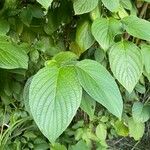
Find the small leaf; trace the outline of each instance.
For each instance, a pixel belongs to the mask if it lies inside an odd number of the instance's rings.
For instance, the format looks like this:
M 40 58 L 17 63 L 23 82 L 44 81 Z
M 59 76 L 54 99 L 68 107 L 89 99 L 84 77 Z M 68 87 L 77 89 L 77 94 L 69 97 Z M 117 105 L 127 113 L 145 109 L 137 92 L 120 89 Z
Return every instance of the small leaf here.
M 136 140 L 138 140 L 142 137 L 144 133 L 145 127 L 144 123 L 135 122 L 133 119 L 134 118 L 130 118 L 128 119 L 129 133 L 130 137 L 132 137 Z
M 41 4 L 47 11 L 49 7 L 50 7 L 53 0 L 37 0 L 37 2 Z
M 122 43 L 122 41 L 113 45 L 111 49 L 110 50 L 109 56 L 110 66 L 112 71 L 114 75 L 117 79 L 126 89 L 130 93 L 132 92 L 140 77 L 142 73 L 143 68 L 142 57 L 139 48 L 134 44 L 132 42 L 124 41 Z
M 77 28 L 76 37 L 76 41 L 80 48 L 82 52 L 82 53 L 93 45 L 95 41 L 93 36 L 91 32 L 91 26 L 89 22 L 87 21 L 85 21 L 81 23 Z
M 150 74 L 150 45 L 142 44 L 141 49 L 142 49 L 142 53 L 144 62 L 145 69 L 148 74 Z
M 93 119 L 95 110 L 96 103 L 95 100 L 93 100 L 85 91 L 82 96 L 81 105 L 80 106 L 82 110 L 88 114 L 91 120 Z
M 129 132 L 129 130 L 127 126 L 121 121 L 116 121 L 115 123 L 115 127 L 114 125 L 116 131 L 118 135 L 123 136 L 128 136 Z
M 49 140 L 49 141 L 53 143 L 62 133 L 68 126 L 72 120 L 76 112 L 80 105 L 82 93 L 82 89 L 77 80 L 75 72 L 73 67 L 64 67 L 60 68 L 54 67 L 46 67 L 42 69 L 33 77 L 30 87 L 29 94 L 29 103 L 31 112 L 34 119 L 36 123 L 41 131 Z
M 95 38 L 103 49 L 106 51 L 114 42 L 114 37 L 121 32 L 121 25 L 119 21 L 113 18 L 105 19 L 107 18 L 99 18 L 95 20 L 92 25 L 92 33 Z
M 20 46 L 13 42 L 12 42 L 8 40 L 11 40 L 6 37 L 0 37 L 0 68 L 9 69 L 14 69 L 18 68 L 27 69 L 28 67 L 28 57 L 24 49 Z
M 123 20 L 122 20 L 125 26 L 126 31 L 131 35 L 138 38 L 145 40 L 150 41 L 150 22 L 143 19 L 141 19 L 135 16 L 130 16 L 123 18 Z
M 91 0 L 93 1 L 89 0 L 75 0 L 73 1 L 73 5 L 74 9 L 76 15 L 77 13 L 77 15 L 87 13 L 93 10 L 98 4 L 98 0 Z
M 0 35 L 6 35 L 8 32 L 9 31 L 10 27 L 9 23 L 5 20 L 0 19 Z
M 117 12 L 119 8 L 120 4 L 119 0 L 102 0 L 102 2 L 106 8 L 112 12 Z
M 105 141 L 105 140 L 107 136 L 107 128 L 105 124 L 100 123 L 96 128 L 96 135 L 100 141 Z
M 70 150 L 90 150 L 90 149 L 87 145 L 83 140 L 80 140 L 77 144 L 73 145 L 68 149 Z
M 80 83 L 84 89 L 91 97 L 104 106 L 113 114 L 119 118 L 121 118 L 122 114 L 123 104 L 122 99 L 118 88 L 113 78 L 109 73 L 102 65 L 95 61 L 89 60 L 84 60 L 82 61 L 77 63 L 76 65 L 76 69 L 78 76 L 78 77 Z
M 150 117 L 150 105 L 144 105 L 140 102 L 135 102 L 132 108 L 132 112 L 133 118 L 136 122 L 142 122 L 143 123 L 147 121 Z

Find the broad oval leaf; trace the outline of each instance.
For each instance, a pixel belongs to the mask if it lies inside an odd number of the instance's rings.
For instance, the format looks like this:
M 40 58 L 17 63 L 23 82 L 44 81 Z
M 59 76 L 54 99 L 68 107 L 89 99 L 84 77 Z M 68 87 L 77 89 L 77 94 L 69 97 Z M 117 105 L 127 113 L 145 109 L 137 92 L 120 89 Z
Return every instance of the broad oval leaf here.
M 50 7 L 53 0 L 37 0 L 37 2 L 41 4 L 47 11 L 49 7 Z
M 142 57 L 138 47 L 134 44 L 132 42 L 122 41 L 113 45 L 111 49 L 110 50 L 109 56 L 110 66 L 112 71 L 114 75 L 117 79 L 125 88 L 129 93 L 131 93 L 138 81 L 142 73 L 143 69 Z
M 60 69 L 56 67 L 46 67 L 42 69 L 33 77 L 30 87 L 29 96 L 29 103 L 31 112 L 34 119 L 39 128 L 44 135 L 53 143 L 62 133 L 65 130 L 72 120 L 77 110 L 80 105 L 82 94 L 82 89 L 77 80 L 74 69 L 73 67 L 68 67 L 60 68 Z
M 93 36 L 91 32 L 91 26 L 89 22 L 90 21 L 84 21 L 86 22 L 82 22 L 77 28 L 76 37 L 76 41 L 80 48 L 82 52 L 83 52 L 89 48 L 94 44 L 94 40 L 95 41 Z
M 123 105 L 122 99 L 118 88 L 113 78 L 109 73 L 102 65 L 95 61 L 89 60 L 84 60 L 82 61 L 77 63 L 76 65 L 76 69 L 78 76 L 79 81 L 82 86 L 87 93 L 94 99 L 105 107 L 113 114 L 119 118 L 121 118 L 122 115 Z
M 28 58 L 27 54 L 24 49 L 15 43 L 14 43 L 10 41 L 5 37 L 0 37 L 0 68 L 9 69 L 14 69 L 18 68 L 27 69 L 28 67 Z
M 143 19 L 141 19 L 135 16 L 129 16 L 127 17 L 126 17 L 122 20 L 125 26 L 126 31 L 131 35 L 138 38 L 145 40 L 150 41 L 150 22 Z
M 95 20 L 92 25 L 92 33 L 95 38 L 101 46 L 105 51 L 114 43 L 114 37 L 121 32 L 121 25 L 119 21 L 113 18 L 105 19 L 107 18 L 99 18 Z
M 112 12 L 117 12 L 119 8 L 120 4 L 120 0 L 102 0 L 102 2 L 106 8 Z
M 150 117 L 150 105 L 144 105 L 140 102 L 135 102 L 132 108 L 132 112 L 133 118 L 136 122 L 143 122 L 143 123 L 147 121 Z
M 75 0 L 73 1 L 73 5 L 74 9 L 76 15 L 77 13 L 77 15 L 87 13 L 93 10 L 98 4 L 98 0 Z

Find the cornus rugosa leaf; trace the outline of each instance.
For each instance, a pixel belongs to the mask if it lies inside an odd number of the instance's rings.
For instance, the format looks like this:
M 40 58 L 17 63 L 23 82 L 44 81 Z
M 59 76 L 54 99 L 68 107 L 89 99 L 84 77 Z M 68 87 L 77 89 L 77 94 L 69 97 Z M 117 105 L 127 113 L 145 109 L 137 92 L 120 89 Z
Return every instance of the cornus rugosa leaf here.
M 76 15 L 77 13 L 77 15 L 87 13 L 93 10 L 98 4 L 98 0 L 75 0 L 73 1 L 73 5 L 74 9 Z
M 119 8 L 120 4 L 120 1 L 118 0 L 102 0 L 102 2 L 106 8 L 112 12 L 117 12 Z
M 110 50 L 109 56 L 110 66 L 112 71 L 114 75 L 121 84 L 125 87 L 127 91 L 131 93 L 138 81 L 142 73 L 143 69 L 142 57 L 138 47 L 134 44 L 132 42 L 122 41 L 113 45 L 111 49 Z
M 129 16 L 127 17 L 126 17 L 122 20 L 125 26 L 126 31 L 131 35 L 138 38 L 145 40 L 150 41 L 150 22 L 143 19 L 141 19 L 135 16 Z
M 85 91 L 94 99 L 108 109 L 111 113 L 119 118 L 121 118 L 122 115 L 123 105 L 122 99 L 118 88 L 113 78 L 105 68 L 100 64 L 95 61 L 89 60 L 84 60 L 82 61 L 77 63 L 76 65 L 76 69 L 78 76 L 79 81 Z
M 121 32 L 121 25 L 119 21 L 113 18 L 107 18 L 109 19 L 103 18 L 99 18 L 95 20 L 92 25 L 92 33 L 95 38 L 103 49 L 106 51 L 114 42 L 114 37 Z
M 29 99 L 30 109 L 36 123 L 43 134 L 53 143 L 62 133 L 65 130 L 72 120 L 76 112 L 80 105 L 82 93 L 82 89 L 77 80 L 75 72 L 73 67 L 65 67 L 61 68 L 53 67 L 46 67 L 42 69 L 33 77 L 30 87 L 29 95 Z
M 82 52 L 83 52 L 89 48 L 94 44 L 94 40 L 95 41 L 93 36 L 91 32 L 91 23 L 90 25 L 89 21 L 86 21 L 82 23 L 77 27 L 76 37 L 76 41 L 80 48 Z
M 0 68 L 7 69 L 14 69 L 18 68 L 27 69 L 28 67 L 28 57 L 24 49 L 15 43 L 14 43 L 10 41 L 5 37 L 0 37 Z

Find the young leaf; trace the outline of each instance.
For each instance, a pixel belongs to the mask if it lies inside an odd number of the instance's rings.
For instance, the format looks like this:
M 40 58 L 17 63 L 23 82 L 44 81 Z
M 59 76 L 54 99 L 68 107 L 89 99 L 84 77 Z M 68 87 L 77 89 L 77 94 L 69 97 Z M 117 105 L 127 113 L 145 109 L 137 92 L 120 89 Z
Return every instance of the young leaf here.
M 141 49 L 142 49 L 142 53 L 144 62 L 145 69 L 148 74 L 150 74 L 150 45 L 142 44 Z
M 126 89 L 129 93 L 131 93 L 138 81 L 142 73 L 143 68 L 142 57 L 138 47 L 134 44 L 132 42 L 122 41 L 113 45 L 111 49 L 110 50 L 109 56 L 110 66 L 112 71 L 114 75 L 117 79 Z
M 14 69 L 18 68 L 27 69 L 28 67 L 28 57 L 24 49 L 20 46 L 15 43 L 14 43 L 10 41 L 5 37 L 0 37 L 0 68 L 9 69 Z
M 135 122 L 133 119 L 134 118 L 129 118 L 128 121 L 129 133 L 130 137 L 132 137 L 136 140 L 138 140 L 143 136 L 145 127 L 144 123 Z
M 113 78 L 105 68 L 100 64 L 95 61 L 89 60 L 84 60 L 82 61 L 77 63 L 76 65 L 76 69 L 78 76 L 78 77 L 80 83 L 84 89 L 91 97 L 104 106 L 113 114 L 119 118 L 121 118 L 122 114 L 123 104 L 122 99 L 118 88 Z
M 150 117 L 150 105 L 144 105 L 140 102 L 135 102 L 132 108 L 132 112 L 133 118 L 136 122 L 143 122 L 143 123 L 147 121 Z
M 123 18 L 123 20 L 122 20 L 125 26 L 126 31 L 133 36 L 144 40 L 150 41 L 150 22 L 147 21 L 143 19 L 141 19 L 135 16 L 130 16 Z
M 100 123 L 96 128 L 96 135 L 100 141 L 105 141 L 105 140 L 107 136 L 107 126 L 104 124 Z
M 106 8 L 112 12 L 117 12 L 119 8 L 120 4 L 120 1 L 118 0 L 102 0 L 102 2 Z
M 37 2 L 41 4 L 47 11 L 49 7 L 50 7 L 53 0 L 37 0 Z
M 77 80 L 73 67 L 68 67 L 60 68 L 60 69 L 56 67 L 46 67 L 42 69 L 33 77 L 30 87 L 29 96 L 29 103 L 31 112 L 34 119 L 39 128 L 44 135 L 53 143 L 62 133 L 65 130 L 72 120 L 77 110 L 80 105 L 82 93 L 82 89 Z
M 85 91 L 82 96 L 81 105 L 80 106 L 82 110 L 86 112 L 89 116 L 91 120 L 93 119 L 95 110 L 96 103 L 95 100 L 93 100 Z
M 82 52 L 83 52 L 89 48 L 94 44 L 94 40 L 95 41 L 93 36 L 91 32 L 91 26 L 89 22 L 90 21 L 84 21 L 86 22 L 82 22 L 77 28 L 76 37 L 76 41 L 80 48 Z
M 98 0 L 91 0 L 93 1 L 89 0 L 75 0 L 73 1 L 73 5 L 74 9 L 76 15 L 77 13 L 77 15 L 87 13 L 93 10 L 98 4 Z
M 121 32 L 121 25 L 119 21 L 113 18 L 105 19 L 107 18 L 99 18 L 95 20 L 92 25 L 92 33 L 95 38 L 101 46 L 105 51 L 114 43 L 114 38 L 117 34 Z

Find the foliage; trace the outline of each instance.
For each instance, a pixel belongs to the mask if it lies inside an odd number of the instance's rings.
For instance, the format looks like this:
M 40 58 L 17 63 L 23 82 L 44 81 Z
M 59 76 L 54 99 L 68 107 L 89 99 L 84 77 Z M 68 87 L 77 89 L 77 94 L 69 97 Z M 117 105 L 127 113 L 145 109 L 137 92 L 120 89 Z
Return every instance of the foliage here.
M 138 143 L 134 144 L 136 141 L 141 142 L 143 137 L 148 139 L 150 136 L 143 133 L 149 128 L 150 108 L 150 26 L 148 9 L 150 8 L 148 0 L 84 0 L 1 0 L 0 4 L 0 97 L 1 101 L 0 112 L 0 149 L 13 150 L 27 150 L 31 149 L 38 150 L 45 150 L 49 149 L 56 150 L 76 150 L 80 149 L 85 150 L 91 149 L 98 150 L 113 148 L 111 142 L 121 138 L 133 139 L 133 150 Z

